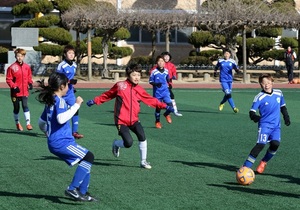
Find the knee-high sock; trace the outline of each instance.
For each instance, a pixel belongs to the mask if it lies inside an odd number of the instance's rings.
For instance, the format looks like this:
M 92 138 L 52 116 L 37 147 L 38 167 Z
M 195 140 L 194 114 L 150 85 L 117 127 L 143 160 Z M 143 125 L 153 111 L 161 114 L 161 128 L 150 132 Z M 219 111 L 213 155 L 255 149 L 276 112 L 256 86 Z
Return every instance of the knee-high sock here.
M 225 94 L 221 102 L 220 103 L 220 104 L 224 104 L 228 99 L 226 96 Z
M 232 109 L 236 107 L 235 106 L 234 102 L 232 98 L 229 98 L 228 101 Z
M 26 111 L 25 113 L 24 111 L 24 114 L 27 126 L 29 123 L 30 125 L 30 111 Z
M 251 168 L 254 163 L 256 159 L 256 158 L 250 155 L 249 155 L 245 162 L 244 162 L 243 166 L 245 166 L 249 168 Z
M 83 181 L 80 185 L 79 188 L 79 190 L 84 196 L 88 190 L 89 185 L 90 181 L 90 173 L 87 173 Z
M 139 141 L 139 145 L 140 157 L 141 161 L 146 161 L 147 157 L 147 140 L 143 141 Z
M 262 159 L 262 161 L 267 162 L 271 159 L 272 159 L 272 158 L 276 153 L 276 151 L 272 151 L 269 149 L 268 149 L 265 155 Z
M 159 122 L 160 120 L 160 112 L 155 112 L 155 116 L 156 122 Z
M 79 187 L 83 182 L 87 174 L 89 174 L 91 169 L 92 164 L 88 162 L 83 160 L 84 161 L 81 161 L 76 170 L 72 181 L 68 188 L 70 190 L 74 190 L 74 189 Z M 88 182 L 87 185 L 88 187 Z
M 115 146 L 122 148 L 126 147 L 124 145 L 124 141 L 122 140 L 116 140 L 115 142 Z
M 19 114 L 15 114 L 14 112 L 14 119 L 16 124 L 19 123 Z
M 178 111 L 175 99 L 171 99 L 174 110 L 175 113 L 179 112 Z
M 79 117 L 78 115 L 74 115 L 72 118 L 72 131 L 73 133 L 78 131 L 78 127 Z

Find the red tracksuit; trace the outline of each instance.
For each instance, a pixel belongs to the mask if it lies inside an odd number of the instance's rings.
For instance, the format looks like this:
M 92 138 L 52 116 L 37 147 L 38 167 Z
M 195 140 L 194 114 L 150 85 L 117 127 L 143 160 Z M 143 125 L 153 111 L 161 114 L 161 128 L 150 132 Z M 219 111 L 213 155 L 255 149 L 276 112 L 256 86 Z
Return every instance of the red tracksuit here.
M 16 62 L 9 66 L 7 70 L 6 77 L 6 82 L 11 89 L 11 95 L 12 97 L 16 97 L 29 96 L 28 85 L 33 83 L 32 78 L 32 73 L 31 69 L 29 65 L 23 62 L 21 65 L 16 61 Z M 15 93 L 12 91 L 15 87 L 19 87 L 20 91 L 19 93 Z
M 94 102 L 99 105 L 112 99 L 116 98 L 115 102 L 114 113 L 115 125 L 123 125 L 130 126 L 139 120 L 138 115 L 140 111 L 140 103 L 141 101 L 147 105 L 154 108 L 165 109 L 167 105 L 161 102 L 154 98 L 145 91 L 146 90 L 139 85 L 136 85 L 132 83 L 128 80 L 118 82 L 109 90 L 94 98 Z

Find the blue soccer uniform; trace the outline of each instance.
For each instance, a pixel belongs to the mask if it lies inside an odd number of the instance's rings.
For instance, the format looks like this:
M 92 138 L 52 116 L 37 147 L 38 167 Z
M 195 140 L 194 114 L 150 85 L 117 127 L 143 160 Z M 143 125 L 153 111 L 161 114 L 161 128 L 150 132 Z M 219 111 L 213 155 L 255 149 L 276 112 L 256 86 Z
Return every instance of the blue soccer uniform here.
M 231 94 L 232 92 L 233 72 L 232 70 L 235 69 L 236 71 L 240 71 L 238 70 L 238 66 L 234 60 L 229 58 L 230 59 L 226 59 L 222 58 L 223 59 L 219 59 L 215 67 L 215 74 L 218 69 L 220 69 L 220 75 L 219 80 L 221 84 L 222 88 L 222 90 L 225 94 L 221 102 L 220 101 L 219 110 L 222 111 L 223 109 L 223 107 L 226 101 L 228 101 L 231 107 L 234 111 L 236 114 L 238 111 L 238 110 L 235 106 L 234 101 Z
M 282 113 L 284 118 L 285 123 L 287 126 L 290 125 L 289 115 L 288 115 L 284 98 L 281 90 L 276 89 L 272 89 L 272 93 L 268 93 L 263 90 L 255 96 L 252 106 L 249 113 L 250 117 L 254 122 L 258 122 L 258 133 L 256 145 L 252 149 L 248 157 L 242 166 L 245 166 L 251 168 L 255 161 L 258 155 L 262 150 L 267 143 L 271 143 L 265 155 L 262 159 L 257 169 L 257 173 L 262 173 L 265 167 L 267 162 L 275 155 L 280 144 L 281 138 L 281 117 L 280 113 Z M 259 115 L 256 114 L 256 110 L 259 110 Z

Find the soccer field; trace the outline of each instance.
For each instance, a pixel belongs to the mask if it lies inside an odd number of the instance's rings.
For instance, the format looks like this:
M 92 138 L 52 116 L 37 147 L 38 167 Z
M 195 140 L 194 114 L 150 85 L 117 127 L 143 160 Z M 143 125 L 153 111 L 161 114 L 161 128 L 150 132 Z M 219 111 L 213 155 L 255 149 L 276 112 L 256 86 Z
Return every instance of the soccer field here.
M 250 120 L 248 114 L 254 97 L 261 89 L 234 89 L 232 94 L 240 113 L 234 114 L 227 102 L 222 112 L 218 112 L 218 106 L 223 94 L 220 89 L 174 89 L 177 105 L 184 117 L 176 117 L 172 114 L 173 124 L 167 124 L 163 116 L 161 120 L 163 129 L 156 129 L 154 125 L 154 109 L 141 104 L 140 120 L 144 127 L 148 142 L 148 160 L 152 166 L 152 170 L 140 169 L 139 164 L 139 153 L 136 138 L 133 133 L 135 142 L 130 149 L 121 149 L 119 158 L 115 158 L 111 152 L 112 141 L 118 137 L 116 128 L 113 121 L 113 112 L 114 100 L 100 106 L 86 107 L 85 102 L 104 91 L 104 89 L 78 89 L 77 95 L 81 95 L 85 101 L 79 112 L 80 119 L 79 132 L 86 136 L 77 142 L 94 153 L 95 159 L 91 174 L 90 193 L 101 200 L 96 203 L 85 203 L 75 202 L 64 195 L 64 191 L 71 181 L 76 167 L 71 168 L 48 151 L 46 140 L 43 134 L 39 131 L 37 122 L 44 105 L 37 102 L 34 94 L 30 96 L 29 103 L 33 131 L 16 132 L 15 126 L 12 114 L 12 104 L 10 100 L 8 89 L 0 89 L 0 105 L 1 119 L 0 123 L 1 147 L 1 162 L 0 177 L 1 181 L 0 198 L 0 210 L 55 209 L 71 210 L 78 209 L 125 209 L 139 210 L 194 209 L 300 209 L 300 179 L 298 162 L 299 158 L 299 132 L 300 128 L 299 105 L 300 89 L 282 89 L 291 119 L 291 126 L 287 127 L 282 123 L 282 142 L 276 155 L 269 163 L 264 173 L 256 176 L 254 183 L 248 187 L 237 184 L 235 177 L 235 172 L 242 164 L 256 142 L 257 124 Z M 20 115 L 21 124 L 25 127 L 23 111 Z M 258 161 L 265 153 L 266 149 L 258 156 Z M 259 161 L 254 164 L 254 170 Z

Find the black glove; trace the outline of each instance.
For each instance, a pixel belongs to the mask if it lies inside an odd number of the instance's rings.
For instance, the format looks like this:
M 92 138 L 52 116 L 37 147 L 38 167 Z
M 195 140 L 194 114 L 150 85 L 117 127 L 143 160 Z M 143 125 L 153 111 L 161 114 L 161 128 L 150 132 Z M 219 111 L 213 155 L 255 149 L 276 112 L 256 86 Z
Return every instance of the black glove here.
M 254 111 L 250 111 L 249 113 L 250 119 L 254 121 L 256 123 L 260 121 L 261 116 L 257 115 L 256 114 Z
M 285 116 L 284 119 L 285 125 L 288 126 L 291 124 L 289 116 Z
M 172 85 L 173 84 L 169 83 L 169 89 L 172 89 Z
M 90 107 L 95 104 L 94 100 L 89 100 L 86 102 L 87 106 L 89 106 Z
M 33 89 L 33 85 L 31 84 L 29 84 L 29 90 L 32 90 Z
M 69 83 L 74 85 L 77 84 L 77 79 L 71 79 L 69 82 Z
M 213 75 L 215 77 L 217 77 L 217 72 L 215 71 Z
M 14 89 L 13 87 L 13 92 L 15 93 L 19 93 L 20 91 L 19 87 L 15 87 Z
M 284 107 L 281 107 L 281 112 L 283 116 L 284 120 L 286 126 L 289 126 L 291 124 L 288 112 L 286 106 L 282 106 Z

